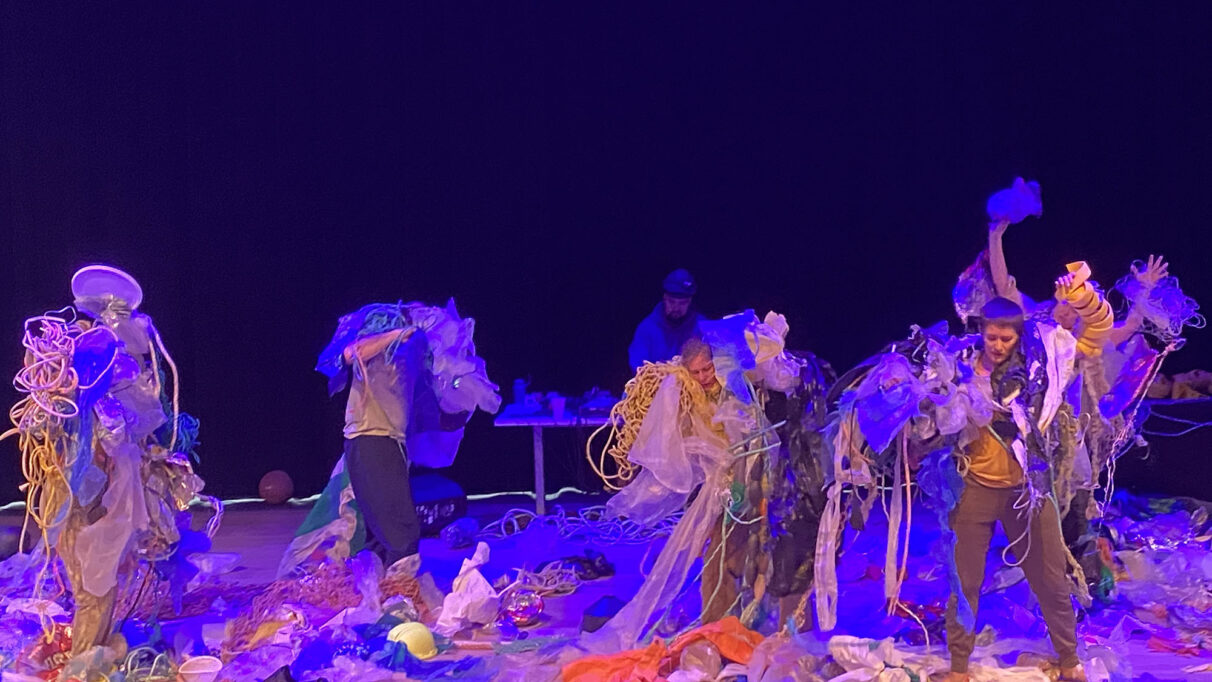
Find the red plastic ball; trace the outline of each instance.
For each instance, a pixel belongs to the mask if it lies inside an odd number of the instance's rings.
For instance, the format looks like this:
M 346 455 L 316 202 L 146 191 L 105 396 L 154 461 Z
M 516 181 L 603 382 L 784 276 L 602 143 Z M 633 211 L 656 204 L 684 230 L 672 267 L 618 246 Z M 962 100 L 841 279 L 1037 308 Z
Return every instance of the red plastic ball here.
M 265 474 L 259 482 L 259 495 L 267 502 L 271 504 L 282 504 L 293 495 L 293 481 L 285 471 L 275 470 Z

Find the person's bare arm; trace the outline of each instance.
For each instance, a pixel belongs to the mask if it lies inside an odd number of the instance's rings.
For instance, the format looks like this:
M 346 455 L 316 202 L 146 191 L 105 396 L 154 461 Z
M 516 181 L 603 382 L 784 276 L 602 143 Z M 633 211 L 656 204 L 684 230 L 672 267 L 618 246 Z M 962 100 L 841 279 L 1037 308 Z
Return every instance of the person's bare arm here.
M 397 329 L 362 338 L 346 347 L 343 353 L 343 357 L 347 363 L 352 363 L 355 357 L 364 362 L 383 352 L 389 345 L 398 339 L 402 339 L 411 334 L 414 328 Z
M 1132 273 L 1141 284 L 1150 290 L 1159 281 L 1168 275 L 1168 266 L 1163 257 L 1150 255 L 1144 269 L 1139 269 L 1133 264 Z M 1116 324 L 1111 333 L 1110 342 L 1115 346 L 1119 346 L 1139 330 L 1143 322 L 1143 314 L 1137 305 L 1132 305 L 1124 320 Z
M 990 269 L 996 295 L 1012 300 L 1021 306 L 1023 302 L 1014 280 L 1009 274 L 1003 247 L 1003 236 L 1009 224 L 1009 221 L 1002 220 L 989 225 L 988 248 Z

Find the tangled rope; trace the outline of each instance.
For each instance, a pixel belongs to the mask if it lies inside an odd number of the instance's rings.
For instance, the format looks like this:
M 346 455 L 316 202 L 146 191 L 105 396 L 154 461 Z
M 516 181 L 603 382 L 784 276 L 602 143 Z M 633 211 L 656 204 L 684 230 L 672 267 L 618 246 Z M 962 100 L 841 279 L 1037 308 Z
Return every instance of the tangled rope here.
M 541 516 L 524 509 L 512 509 L 505 513 L 502 518 L 484 527 L 477 536 L 483 539 L 502 539 L 519 533 L 536 524 L 557 529 L 561 538 L 587 542 L 597 545 L 612 544 L 635 545 L 648 543 L 656 538 L 670 535 L 683 515 L 678 511 L 652 525 L 642 525 L 629 520 L 609 517 L 605 507 L 600 505 L 582 508 L 574 515 L 566 514 L 562 507 L 556 505 L 550 514 Z
M 627 382 L 622 399 L 612 407 L 606 424 L 594 431 L 586 443 L 586 455 L 594 471 L 603 481 L 608 490 L 619 491 L 634 478 L 640 468 L 629 461 L 628 455 L 638 436 L 645 416 L 666 377 L 672 374 L 679 378 L 679 415 L 686 415 L 707 406 L 707 398 L 701 386 L 693 380 L 677 358 L 670 362 L 656 363 L 645 362 L 637 371 L 636 376 Z M 609 432 L 602 450 L 595 456 L 592 446 L 599 433 L 608 428 Z M 613 459 L 615 474 L 607 473 L 607 459 Z
M 75 323 L 52 313 L 26 320 L 22 343 L 26 351 L 24 365 L 13 380 L 14 388 L 25 396 L 11 408 L 9 415 L 14 427 L 0 436 L 0 440 L 17 434 L 25 483 L 26 509 L 23 537 L 31 519 L 42 530 L 44 539 L 50 530 L 65 522 L 65 518 L 49 519 L 45 514 L 69 506 L 72 494 L 64 468 L 66 464 L 62 455 L 72 443 L 65 423 L 79 414 L 79 408 L 73 398 L 80 384 L 78 376 L 72 365 L 76 340 L 82 329 Z M 45 549 L 50 552 L 49 542 Z

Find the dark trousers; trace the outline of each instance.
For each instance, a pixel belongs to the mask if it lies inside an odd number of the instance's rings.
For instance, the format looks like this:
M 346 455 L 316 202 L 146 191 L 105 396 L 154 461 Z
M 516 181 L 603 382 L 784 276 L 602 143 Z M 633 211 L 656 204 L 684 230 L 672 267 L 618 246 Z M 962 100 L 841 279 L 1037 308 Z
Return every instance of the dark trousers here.
M 384 560 L 388 566 L 405 557 L 417 553 L 420 536 L 420 526 L 411 492 L 408 465 L 401 445 L 392 438 L 384 436 L 358 436 L 344 441 L 345 464 L 355 498 L 370 533 L 384 548 Z
M 1012 544 L 1011 550 L 1019 560 L 1030 588 L 1037 598 L 1054 647 L 1064 668 L 1078 665 L 1075 627 L 1076 617 L 1070 598 L 1070 586 L 1066 575 L 1067 561 L 1056 508 L 1049 499 L 1032 511 L 1014 509 L 1014 504 L 1021 492 L 1020 488 L 1000 489 L 988 488 L 968 480 L 960 501 L 952 513 L 951 524 L 956 536 L 954 554 L 961 586 L 974 614 L 978 611 L 980 591 L 995 522 L 1000 522 Z M 952 672 L 967 672 L 969 658 L 975 645 L 975 633 L 967 631 L 958 621 L 956 596 L 952 595 L 947 612 L 947 632 Z

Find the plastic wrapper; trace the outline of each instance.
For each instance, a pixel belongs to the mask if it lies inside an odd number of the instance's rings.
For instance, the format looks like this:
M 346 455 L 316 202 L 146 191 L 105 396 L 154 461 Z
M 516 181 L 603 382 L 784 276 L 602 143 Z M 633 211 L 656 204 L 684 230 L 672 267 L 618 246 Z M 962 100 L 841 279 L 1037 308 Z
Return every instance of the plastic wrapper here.
M 697 679 L 714 680 L 723 666 L 719 650 L 711 641 L 703 640 L 691 644 L 682 650 L 679 662 L 679 670 L 692 675 Z
M 751 309 L 716 321 L 706 320 L 699 322 L 699 329 L 704 341 L 711 346 L 716 372 L 730 392 L 746 405 L 752 398 L 747 382 L 760 383 L 769 389 L 786 392 L 792 389 L 798 380 L 798 366 L 794 359 L 784 352 L 784 338 L 788 330 L 785 318 L 773 312 L 767 314 L 764 321 L 760 321 Z
M 453 522 L 440 531 L 440 537 L 450 548 L 455 549 L 471 546 L 480 530 L 480 525 L 474 518 L 464 517 Z
M 822 662 L 820 657 L 811 652 L 796 637 L 790 637 L 785 634 L 776 634 L 765 639 L 755 650 L 745 672 L 747 679 L 751 682 L 782 682 L 786 680 L 802 680 L 808 682 L 818 682 L 822 680 L 817 674 Z
M 442 612 L 434 630 L 448 637 L 469 626 L 484 625 L 494 622 L 497 618 L 500 607 L 499 596 L 478 569 L 487 564 L 489 557 L 489 548 L 487 544 L 479 542 L 472 557 L 465 559 L 458 575 L 453 581 L 452 591 L 444 598 Z
M 1102 416 L 1109 419 L 1126 411 L 1135 400 L 1144 395 L 1150 381 L 1152 381 L 1159 353 L 1151 349 L 1140 335 L 1132 337 L 1121 349 L 1115 349 L 1104 353 L 1104 366 L 1112 389 L 1099 399 L 1099 411 Z
M 526 627 L 537 624 L 544 610 L 544 601 L 538 593 L 527 590 L 520 589 L 509 592 L 502 598 L 500 604 L 501 614 L 516 627 Z
M 829 640 L 828 648 L 832 658 L 846 670 L 846 674 L 830 679 L 842 682 L 856 682 L 876 679 L 888 682 L 910 681 L 915 677 L 921 679 L 949 669 L 948 665 L 941 657 L 902 653 L 896 649 L 891 639 L 879 641 L 846 636 L 836 636 Z

